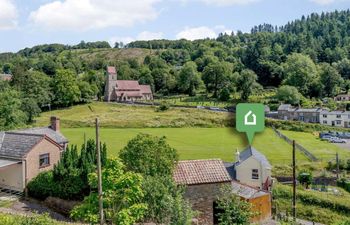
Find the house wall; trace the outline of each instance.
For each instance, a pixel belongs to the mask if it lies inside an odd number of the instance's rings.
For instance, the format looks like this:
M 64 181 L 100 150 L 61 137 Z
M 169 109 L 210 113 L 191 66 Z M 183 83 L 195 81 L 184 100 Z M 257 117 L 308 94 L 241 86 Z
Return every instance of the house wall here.
M 263 168 L 260 162 L 253 157 L 250 157 L 250 158 L 246 160 L 237 166 L 236 167 L 236 179 L 240 182 L 254 187 L 261 188 L 262 188 L 263 184 L 266 180 L 267 178 L 271 176 L 271 169 Z M 254 169 L 258 169 L 259 177 L 259 179 L 252 179 L 252 170 Z
M 188 199 L 192 206 L 192 210 L 198 211 L 199 215 L 196 217 L 198 220 L 199 224 L 204 225 L 212 225 L 214 217 L 213 212 L 213 205 L 214 201 L 216 201 L 217 196 L 219 193 L 220 187 L 225 184 L 229 184 L 230 186 L 230 182 L 226 182 L 228 183 L 215 183 L 211 184 L 191 185 L 186 187 L 185 196 L 186 199 Z
M 26 159 L 27 183 L 35 177 L 41 172 L 53 169 L 53 166 L 59 161 L 60 157 L 60 148 L 46 139 L 44 139 L 38 144 L 27 154 Z M 39 168 L 39 159 L 41 154 L 45 154 L 47 153 L 51 154 L 50 155 L 50 165 L 43 168 Z
M 22 164 L 20 163 L 21 164 L 16 164 L 12 165 L 2 168 L 0 168 L 0 187 L 2 187 L 17 191 L 23 191 L 24 187 L 23 180 L 23 173 Z
M 272 213 L 271 212 L 271 198 L 270 194 L 267 194 L 256 198 L 250 199 L 247 201 L 252 204 L 252 209 L 255 213 L 256 212 L 260 214 L 258 215 L 253 218 L 252 218 L 251 222 L 257 222 L 265 220 L 271 217 Z
M 320 124 L 339 127 L 350 127 L 350 114 L 346 113 L 342 114 L 340 114 L 340 118 L 337 117 L 337 114 L 327 113 L 321 113 L 320 116 Z

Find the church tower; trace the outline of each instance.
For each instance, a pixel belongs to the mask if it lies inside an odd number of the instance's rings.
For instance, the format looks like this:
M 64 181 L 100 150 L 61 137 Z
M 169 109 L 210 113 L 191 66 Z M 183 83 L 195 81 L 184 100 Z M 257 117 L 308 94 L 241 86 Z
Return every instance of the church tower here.
M 115 90 L 117 83 L 117 75 L 116 68 L 111 66 L 107 66 L 106 79 L 105 90 L 104 97 L 104 101 L 110 102 L 111 101 L 115 101 L 116 99 Z

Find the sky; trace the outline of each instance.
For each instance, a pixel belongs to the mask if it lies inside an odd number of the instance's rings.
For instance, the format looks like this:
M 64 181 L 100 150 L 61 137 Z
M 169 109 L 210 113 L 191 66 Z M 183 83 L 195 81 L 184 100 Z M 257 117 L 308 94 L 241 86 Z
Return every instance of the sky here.
M 58 43 L 65 44 L 77 44 L 82 40 L 87 41 L 107 41 L 113 46 L 115 42 L 121 42 L 128 43 L 135 40 L 170 39 L 179 39 L 184 38 L 190 40 L 205 38 L 214 38 L 221 32 L 228 32 L 240 30 L 248 33 L 252 27 L 264 23 L 268 23 L 279 26 L 283 25 L 292 20 L 300 18 L 313 12 L 323 12 L 338 10 L 344 10 L 350 8 L 350 0 L 53 0 L 0 0 L 0 52 L 16 52 L 21 49 L 40 44 Z

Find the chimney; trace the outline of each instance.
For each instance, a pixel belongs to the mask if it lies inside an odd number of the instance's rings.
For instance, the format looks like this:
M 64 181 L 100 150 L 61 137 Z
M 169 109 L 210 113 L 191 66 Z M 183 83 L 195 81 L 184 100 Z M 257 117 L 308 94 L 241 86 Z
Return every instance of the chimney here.
M 240 151 L 239 153 L 238 149 L 237 147 L 235 156 L 236 160 L 236 163 L 240 162 Z
M 60 119 L 58 117 L 54 116 L 53 116 L 50 118 L 51 122 L 51 127 L 50 125 L 51 129 L 53 129 L 55 131 L 60 131 Z

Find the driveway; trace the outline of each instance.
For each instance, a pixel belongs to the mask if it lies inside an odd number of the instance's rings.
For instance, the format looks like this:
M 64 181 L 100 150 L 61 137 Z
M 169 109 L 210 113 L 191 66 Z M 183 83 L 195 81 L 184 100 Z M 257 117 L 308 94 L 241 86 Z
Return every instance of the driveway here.
M 349 140 L 348 138 L 346 143 L 332 143 L 340 147 L 349 151 L 350 151 L 350 138 Z

